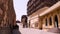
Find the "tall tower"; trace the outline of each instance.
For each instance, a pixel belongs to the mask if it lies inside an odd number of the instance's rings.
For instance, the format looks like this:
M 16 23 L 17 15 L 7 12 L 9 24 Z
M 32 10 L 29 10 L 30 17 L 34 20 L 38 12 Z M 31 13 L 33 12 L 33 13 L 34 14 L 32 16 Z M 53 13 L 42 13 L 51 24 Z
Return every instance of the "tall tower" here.
M 23 28 L 28 27 L 27 20 L 27 15 L 22 15 L 21 19 L 22 25 L 23 23 Z

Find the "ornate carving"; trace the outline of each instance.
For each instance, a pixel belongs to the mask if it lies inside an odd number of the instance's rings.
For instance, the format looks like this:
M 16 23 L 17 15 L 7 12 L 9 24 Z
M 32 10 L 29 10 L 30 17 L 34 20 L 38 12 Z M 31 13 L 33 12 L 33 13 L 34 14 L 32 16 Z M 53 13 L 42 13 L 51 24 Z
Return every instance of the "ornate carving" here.
M 0 26 L 3 27 L 6 25 L 7 26 L 12 26 L 16 24 L 16 17 L 15 12 L 13 6 L 13 0 L 0 0 Z M 2 25 L 4 26 L 1 26 Z

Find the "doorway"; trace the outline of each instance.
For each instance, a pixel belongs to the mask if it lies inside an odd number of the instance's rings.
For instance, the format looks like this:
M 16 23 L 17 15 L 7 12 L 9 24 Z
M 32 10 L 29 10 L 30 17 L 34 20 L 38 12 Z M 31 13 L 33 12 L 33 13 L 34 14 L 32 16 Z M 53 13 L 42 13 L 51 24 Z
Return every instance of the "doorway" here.
M 57 15 L 55 15 L 54 20 L 55 24 L 54 22 L 55 27 L 59 28 L 58 27 L 58 19 Z

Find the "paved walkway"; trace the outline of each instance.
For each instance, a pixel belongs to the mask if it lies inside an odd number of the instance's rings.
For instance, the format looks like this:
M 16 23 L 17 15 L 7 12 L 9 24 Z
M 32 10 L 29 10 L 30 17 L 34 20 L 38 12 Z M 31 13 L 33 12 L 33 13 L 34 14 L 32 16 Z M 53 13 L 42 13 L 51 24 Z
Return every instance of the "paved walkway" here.
M 19 30 L 21 33 L 22 34 L 54 34 L 56 33 L 46 32 L 38 29 L 26 28 L 22 28 L 22 24 L 18 24 L 19 26 Z

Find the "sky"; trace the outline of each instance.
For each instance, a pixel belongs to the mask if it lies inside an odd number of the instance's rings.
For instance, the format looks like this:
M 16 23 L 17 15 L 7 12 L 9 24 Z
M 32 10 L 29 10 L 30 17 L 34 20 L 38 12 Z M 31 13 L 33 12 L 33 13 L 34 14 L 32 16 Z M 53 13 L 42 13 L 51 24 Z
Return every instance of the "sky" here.
M 23 15 L 27 15 L 27 4 L 28 0 L 13 0 L 14 4 L 14 7 L 16 15 L 16 20 L 20 20 L 21 22 L 21 16 Z

